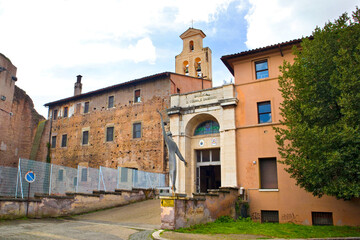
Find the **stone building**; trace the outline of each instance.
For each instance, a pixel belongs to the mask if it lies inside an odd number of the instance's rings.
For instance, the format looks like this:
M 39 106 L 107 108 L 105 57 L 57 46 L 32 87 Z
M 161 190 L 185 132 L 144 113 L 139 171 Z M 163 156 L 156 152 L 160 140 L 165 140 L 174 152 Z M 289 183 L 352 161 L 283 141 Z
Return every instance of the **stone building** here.
M 209 189 L 221 187 L 239 187 L 241 196 L 249 202 L 251 218 L 263 222 L 290 222 L 309 225 L 360 225 L 360 200 L 356 199 L 349 201 L 338 200 L 334 197 L 325 196 L 318 198 L 300 188 L 284 169 L 285 166 L 277 162 L 280 158 L 275 140 L 274 126 L 279 126 L 281 117 L 279 108 L 282 99 L 278 84 L 279 66 L 285 61 L 293 62 L 294 57 L 291 48 L 295 45 L 300 45 L 301 39 L 275 45 L 224 56 L 221 59 L 235 78 L 235 84 L 189 93 L 176 94 L 171 96 L 171 107 L 168 111 L 171 130 L 180 150 L 188 162 L 188 168 L 179 163 L 178 174 L 177 190 L 189 194 L 193 192 L 205 192 Z
M 105 166 L 115 168 L 119 166 L 154 172 L 165 172 L 167 167 L 165 162 L 166 156 L 160 122 L 160 118 L 156 110 L 164 111 L 170 107 L 170 94 L 185 93 L 212 87 L 212 80 L 204 78 L 194 72 L 186 75 L 180 70 L 175 73 L 166 72 L 153 75 L 82 94 L 82 76 L 78 75 L 74 90 L 74 96 L 45 104 L 49 109 L 49 118 L 51 122 L 51 163 L 73 167 L 79 165 L 93 167 Z M 187 37 L 183 41 L 193 41 L 195 49 L 203 45 L 202 40 L 204 36 L 202 31 L 191 28 L 184 33 Z M 181 56 L 191 59 L 203 58 L 203 51 L 183 51 Z M 201 66 L 203 70 L 211 69 L 211 52 L 208 52 L 208 63 Z M 183 58 L 176 60 L 176 67 Z
M 16 68 L 7 57 L 0 53 L 0 134 L 0 166 L 17 166 L 19 158 L 30 158 L 35 159 L 37 156 L 39 148 L 40 140 L 35 138 L 39 123 L 43 121 L 40 125 L 42 130 L 45 124 L 44 118 L 35 111 L 34 105 L 30 97 L 21 89 L 15 85 L 17 80 L 16 73 L 17 69 Z M 46 150 L 46 145 L 44 147 Z

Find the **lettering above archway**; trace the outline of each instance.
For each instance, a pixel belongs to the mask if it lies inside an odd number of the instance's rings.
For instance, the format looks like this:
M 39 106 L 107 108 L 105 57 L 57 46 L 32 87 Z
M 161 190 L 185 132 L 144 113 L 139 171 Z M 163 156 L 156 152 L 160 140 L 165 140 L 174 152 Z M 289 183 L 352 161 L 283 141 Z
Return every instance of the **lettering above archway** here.
M 209 120 L 211 121 L 207 121 L 203 122 L 196 127 L 194 134 L 194 136 L 201 135 L 212 134 L 219 133 L 219 124 L 215 121 Z

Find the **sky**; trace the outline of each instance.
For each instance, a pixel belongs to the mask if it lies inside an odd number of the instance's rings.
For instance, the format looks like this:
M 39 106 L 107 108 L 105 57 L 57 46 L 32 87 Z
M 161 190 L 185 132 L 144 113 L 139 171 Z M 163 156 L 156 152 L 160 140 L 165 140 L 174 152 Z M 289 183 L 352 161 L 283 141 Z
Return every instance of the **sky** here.
M 34 102 L 36 110 L 47 118 L 47 108 L 43 104 L 72 96 L 77 75 L 82 75 L 83 93 L 154 74 L 168 71 L 175 72 L 175 58 L 182 50 L 182 40 L 178 37 L 190 27 L 201 29 L 206 35 L 203 46 L 212 49 L 213 71 L 213 86 L 219 86 L 226 82 L 233 81 L 233 77 L 221 61 L 221 56 L 266 46 L 311 35 L 316 26 L 323 27 L 326 22 L 335 20 L 344 12 L 351 14 L 360 3 L 356 0 L 196 0 L 133 0 L 17 0 L 0 0 L 0 52 L 9 58 L 17 68 L 18 86 L 27 92 Z

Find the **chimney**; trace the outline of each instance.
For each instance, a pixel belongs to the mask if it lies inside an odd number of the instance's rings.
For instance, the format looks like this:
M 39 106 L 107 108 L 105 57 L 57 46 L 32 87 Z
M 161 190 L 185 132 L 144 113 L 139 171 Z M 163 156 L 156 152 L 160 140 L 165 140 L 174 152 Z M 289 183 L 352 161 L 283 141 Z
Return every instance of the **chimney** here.
M 78 75 L 77 78 L 77 82 L 75 83 L 74 92 L 74 96 L 79 95 L 82 93 L 82 85 L 81 80 L 82 76 L 80 75 Z

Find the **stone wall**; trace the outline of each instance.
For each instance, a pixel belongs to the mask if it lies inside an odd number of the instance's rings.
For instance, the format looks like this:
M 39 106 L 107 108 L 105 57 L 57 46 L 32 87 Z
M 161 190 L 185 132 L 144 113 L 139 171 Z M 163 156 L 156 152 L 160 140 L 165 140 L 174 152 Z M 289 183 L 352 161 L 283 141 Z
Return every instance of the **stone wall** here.
M 225 187 L 218 190 L 209 190 L 209 193 L 200 194 L 193 194 L 193 198 L 179 197 L 180 196 L 170 197 L 161 197 L 161 229 L 177 229 L 214 221 L 221 216 L 230 216 L 236 219 L 237 215 L 236 210 L 236 205 L 238 201 L 238 188 L 225 188 Z
M 170 86 L 170 82 L 162 79 L 148 83 L 132 85 L 92 96 L 51 107 L 50 111 L 58 110 L 57 120 L 52 120 L 51 136 L 56 138 L 56 146 L 53 145 L 51 149 L 51 162 L 55 164 L 71 167 L 77 167 L 78 164 L 96 168 L 100 166 L 115 168 L 119 166 L 154 172 L 164 172 L 166 168 L 164 161 L 164 146 L 160 123 L 160 118 L 156 110 L 163 110 L 169 106 Z M 141 138 L 133 138 L 133 123 L 141 123 Z M 106 141 L 106 127 L 114 127 L 114 141 Z M 141 102 L 134 103 L 134 92 L 137 88 L 141 90 Z M 82 144 L 82 137 L 83 131 L 89 131 L 89 139 L 88 144 Z M 108 108 L 108 96 L 114 96 L 114 108 Z M 67 147 L 61 147 L 62 137 L 65 133 L 67 136 Z M 64 118 L 63 114 L 65 106 L 69 108 L 69 116 Z M 89 113 L 84 113 L 85 102 L 89 102 Z
M 20 158 L 30 158 L 30 154 L 36 130 L 39 122 L 45 120 L 43 116 L 39 115 L 34 108 L 33 102 L 26 92 L 16 86 L 15 87 L 11 111 L 12 115 L 2 112 L 0 114 L 0 142 L 1 146 L 0 151 L 0 165 L 5 166 L 17 166 L 18 160 Z
M 124 205 L 133 202 L 145 200 L 155 196 L 153 190 L 133 189 L 132 191 L 118 190 L 114 192 L 94 191 L 94 194 L 67 193 L 67 196 L 59 196 L 37 195 L 35 199 L 31 199 L 29 203 L 28 217 L 32 218 L 53 217 L 67 216 L 77 214 Z M 8 199 L 0 198 L 0 219 L 14 219 L 26 216 L 27 204 L 27 199 Z

